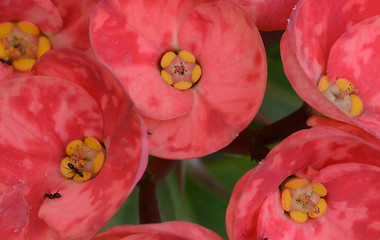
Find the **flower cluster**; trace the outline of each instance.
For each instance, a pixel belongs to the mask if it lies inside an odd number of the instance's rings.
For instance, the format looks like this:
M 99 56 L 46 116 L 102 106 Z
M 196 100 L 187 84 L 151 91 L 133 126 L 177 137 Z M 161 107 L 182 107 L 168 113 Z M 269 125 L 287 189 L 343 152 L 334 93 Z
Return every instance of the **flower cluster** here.
M 380 11 L 378 0 L 267 0 L 83 0 L 15 0 L 0 2 L 0 220 L 0 239 L 200 239 L 221 240 L 224 233 L 205 226 L 203 219 L 194 223 L 180 217 L 161 220 L 156 190 L 175 166 L 179 166 L 179 179 L 183 181 L 185 164 L 189 165 L 198 181 L 224 194 L 229 200 L 221 211 L 225 217 L 225 227 L 229 240 L 258 239 L 380 239 L 380 160 L 380 106 L 378 101 L 380 57 Z M 266 67 L 272 60 L 269 54 L 270 46 L 265 36 L 272 36 L 279 46 L 283 69 L 290 84 L 304 103 L 296 112 L 274 123 L 267 120 L 261 111 L 271 68 Z M 248 155 L 258 163 L 236 181 L 233 188 L 226 192 L 204 167 L 203 160 L 231 154 Z M 139 190 L 139 225 L 124 221 L 121 225 L 104 228 L 137 186 Z M 208 208 L 213 200 L 202 203 Z

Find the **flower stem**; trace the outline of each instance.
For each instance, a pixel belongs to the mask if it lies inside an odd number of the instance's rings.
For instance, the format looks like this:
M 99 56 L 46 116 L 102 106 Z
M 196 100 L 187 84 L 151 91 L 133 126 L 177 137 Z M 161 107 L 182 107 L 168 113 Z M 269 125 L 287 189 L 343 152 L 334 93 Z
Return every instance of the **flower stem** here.
M 173 160 L 169 160 L 153 157 L 149 162 L 146 171 L 141 179 L 138 184 L 139 188 L 139 212 L 140 224 L 157 223 L 161 222 L 161 219 L 157 200 L 156 191 L 157 188 L 174 167 L 177 165 L 178 161 Z
M 237 138 L 229 145 L 221 150 L 225 152 L 238 154 L 250 156 L 254 159 L 259 160 L 264 159 L 270 150 L 269 145 L 280 142 L 281 141 L 293 133 L 303 129 L 309 128 L 306 124 L 307 119 L 311 116 L 311 109 L 305 102 L 299 109 L 287 116 L 269 125 L 265 126 L 261 129 L 246 128 L 245 130 L 241 132 Z

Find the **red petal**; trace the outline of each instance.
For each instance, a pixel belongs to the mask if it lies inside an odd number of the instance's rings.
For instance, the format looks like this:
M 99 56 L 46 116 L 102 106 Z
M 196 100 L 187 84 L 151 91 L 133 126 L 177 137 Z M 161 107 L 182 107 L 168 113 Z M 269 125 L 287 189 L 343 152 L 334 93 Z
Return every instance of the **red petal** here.
M 190 240 L 194 239 L 211 240 L 221 240 L 222 238 L 212 231 L 194 223 L 178 221 L 169 221 L 171 222 L 166 222 L 154 224 L 134 225 L 125 225 L 117 226 L 107 230 L 104 232 L 97 235 L 93 240 L 98 240 L 114 238 L 118 238 L 138 240 L 147 239 L 177 239 Z
M 316 176 L 313 176 L 313 181 L 321 183 L 328 189 L 327 203 L 328 207 L 324 215 L 318 218 L 310 219 L 306 224 L 295 224 L 289 217 L 285 215 L 280 203 L 278 192 L 273 193 L 266 199 L 260 212 L 259 223 L 259 229 L 265 229 L 264 235 L 270 239 L 315 239 L 340 238 L 344 236 L 348 239 L 364 239 L 380 235 L 380 230 L 371 224 L 379 219 L 378 214 L 380 207 L 377 203 L 380 198 L 380 168 L 371 165 L 352 163 L 344 163 L 329 166 L 318 171 Z M 364 188 L 362 186 L 369 186 Z
M 184 20 L 179 29 L 179 44 L 181 48 L 189 50 L 195 54 L 202 68 L 202 76 L 197 85 L 193 88 L 195 99 L 190 112 L 186 115 L 172 120 L 162 121 L 146 118 L 148 129 L 153 134 L 149 137 L 151 154 L 162 157 L 174 159 L 187 159 L 202 156 L 218 150 L 229 144 L 250 122 L 258 110 L 265 92 L 266 68 L 264 49 L 257 29 L 251 25 L 240 11 L 231 4 L 219 2 L 199 4 Z M 237 38 L 232 36 L 242 36 Z
M 327 61 L 330 49 L 335 42 L 348 28 L 361 21 L 372 16 L 380 14 L 377 0 L 365 0 L 357 1 L 337 0 L 333 1 L 327 0 L 316 1 L 310 0 L 303 0 L 298 3 L 296 7 L 296 11 L 293 11 L 288 28 L 289 36 L 292 46 L 300 63 L 306 74 L 315 85 L 321 76 L 326 73 Z
M 7 21 L 13 21 L 26 20 L 31 22 L 38 26 L 45 34 L 53 34 L 57 32 L 62 28 L 63 22 L 60 14 L 57 8 L 52 4 L 50 0 L 33 0 L 29 1 L 21 0 L 13 0 L 11 1 L 1 1 L 0 4 L 0 22 Z
M 123 81 L 132 99 L 141 113 L 149 117 L 160 119 L 171 119 L 185 114 L 191 109 L 193 102 L 193 95 L 192 91 L 181 92 L 171 87 L 163 81 L 160 75 L 159 62 L 164 53 L 169 50 L 178 49 L 176 32 L 179 19 L 196 3 L 192 1 L 163 0 L 157 1 L 140 1 L 130 0 L 118 1 L 103 1 L 94 12 L 91 22 L 91 39 L 97 56 L 115 71 Z
M 296 57 L 295 53 L 292 48 L 289 38 L 288 31 L 286 31 L 283 36 L 281 40 L 281 55 L 283 63 L 285 73 L 290 82 L 292 86 L 299 96 L 307 102 L 311 107 L 328 116 L 335 119 L 349 123 L 353 120 L 347 114 L 343 112 L 333 103 L 328 99 L 319 91 L 317 87 L 317 83 L 308 78 L 304 70 L 301 66 L 299 61 Z
M 310 122 L 319 124 L 310 129 L 297 132 L 286 139 L 273 149 L 261 165 L 252 172 L 249 177 L 245 175 L 242 180 L 242 184 L 237 184 L 238 190 L 234 193 L 231 211 L 227 211 L 226 222 L 234 225 L 228 227 L 230 239 L 242 239 L 258 237 L 262 236 L 276 239 L 281 232 L 271 228 L 263 228 L 263 226 L 258 224 L 258 219 L 262 210 L 262 204 L 266 201 L 270 201 L 270 212 L 279 216 L 273 217 L 274 224 L 277 224 L 279 220 L 284 218 L 283 214 L 280 210 L 280 201 L 278 191 L 278 187 L 286 177 L 295 174 L 305 177 L 312 176 L 309 174 L 314 174 L 313 177 L 317 179 L 316 171 L 309 171 L 308 165 L 317 171 L 323 171 L 323 169 L 336 164 L 352 164 L 350 163 L 371 165 L 377 168 L 380 168 L 380 163 L 377 158 L 380 153 L 380 140 L 358 128 L 353 126 L 337 122 L 316 118 Z M 336 189 L 332 188 L 331 191 L 328 187 L 328 196 L 339 196 L 341 192 L 335 193 Z M 359 195 L 358 201 L 367 197 Z M 260 221 L 269 221 L 267 216 Z M 330 221 L 324 224 L 332 224 Z M 303 235 L 295 235 L 299 238 Z M 356 218 L 357 221 L 362 218 Z
M 45 224 L 37 216 L 38 211 L 44 200 L 44 193 L 55 192 L 59 188 L 65 188 L 66 185 L 59 171 L 59 166 L 65 146 L 69 141 L 89 135 L 98 138 L 102 138 L 103 122 L 102 113 L 98 105 L 88 93 L 78 85 L 52 77 L 29 77 L 9 81 L 1 85 L 0 96 L 2 104 L 0 108 L 0 136 L 1 140 L 0 149 L 2 153 L 0 168 L 2 172 L 1 177 L 2 186 L 1 205 L 5 207 L 2 211 L 2 222 L 5 227 L 0 234 L 24 234 L 30 238 L 34 238 L 48 230 Z
M 335 79 L 339 77 L 347 78 L 359 90 L 357 94 L 363 100 L 364 109 L 361 115 L 354 119 L 354 123 L 372 133 L 380 137 L 380 107 L 379 103 L 380 97 L 380 82 L 378 76 L 378 70 L 380 66 L 380 60 L 379 56 L 380 50 L 380 16 L 373 17 L 361 22 L 348 30 L 336 41 L 331 50 L 328 65 L 328 73 L 331 79 Z
M 63 19 L 63 26 L 60 32 L 53 35 L 50 39 L 54 48 L 70 47 L 86 51 L 87 50 L 92 50 L 89 38 L 89 25 L 90 17 L 92 12 L 99 0 L 80 0 L 82 1 L 74 0 L 51 0 L 58 9 Z
M 98 62 L 82 53 L 73 49 L 60 49 L 50 51 L 41 57 L 32 70 L 32 75 L 48 75 L 57 76 L 69 82 L 73 82 L 83 87 L 95 100 L 102 110 L 104 119 L 104 136 L 103 141 L 107 150 L 106 163 L 97 177 L 87 182 L 79 184 L 72 183 L 62 190 L 62 198 L 56 201 L 50 201 L 40 209 L 39 216 L 45 220 L 49 226 L 56 230 L 62 236 L 71 238 L 80 236 L 85 233 L 88 237 L 99 231 L 119 208 L 142 175 L 146 167 L 148 153 L 146 135 L 146 129 L 134 109 L 121 83 L 105 68 Z
M 289 19 L 291 13 L 294 6 L 297 2 L 297 0 L 268 0 L 264 1 L 260 0 L 229 0 L 239 6 L 242 10 L 246 12 L 249 17 L 251 18 L 258 28 L 258 29 L 266 31 L 282 30 L 286 29 L 288 23 L 286 19 Z

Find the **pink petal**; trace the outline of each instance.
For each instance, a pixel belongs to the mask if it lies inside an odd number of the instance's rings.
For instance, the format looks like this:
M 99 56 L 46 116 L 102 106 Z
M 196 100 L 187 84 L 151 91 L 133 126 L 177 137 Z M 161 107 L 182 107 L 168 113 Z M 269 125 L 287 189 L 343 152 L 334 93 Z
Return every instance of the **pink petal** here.
M 252 176 L 252 171 L 254 171 L 254 169 L 252 169 L 242 176 L 239 180 L 235 185 L 231 196 L 229 201 L 226 213 L 226 228 L 229 239 L 234 239 L 235 213 L 237 210 L 238 205 L 240 198 L 244 192 L 245 188 L 244 188 L 248 181 L 249 181 L 251 174 Z M 252 221 L 258 221 L 253 219 L 252 219 Z
M 322 74 L 326 73 L 326 69 L 328 57 L 331 47 L 340 36 L 349 28 L 355 24 L 365 19 L 379 14 L 378 0 L 353 0 L 349 1 L 345 0 L 338 0 L 334 1 L 326 0 L 319 1 L 307 0 L 303 0 L 298 3 L 296 7 L 296 11 L 293 11 L 288 28 L 289 36 L 291 44 L 302 67 L 311 82 L 316 84 Z
M 54 48 L 70 47 L 86 51 L 91 49 L 91 46 L 89 38 L 89 26 L 90 16 L 92 12 L 99 0 L 80 0 L 82 1 L 74 0 L 51 0 L 58 9 L 63 19 L 63 26 L 60 32 L 53 35 L 50 39 Z
M 194 223 L 178 221 L 172 221 L 170 222 L 166 222 L 154 224 L 134 225 L 123 225 L 114 227 L 109 229 L 104 232 L 97 235 L 93 240 L 110 239 L 124 239 L 128 240 L 157 239 L 163 240 L 164 239 L 177 239 L 190 240 L 194 239 L 215 240 L 221 240 L 222 238 L 212 231 Z
M 52 77 L 30 77 L 11 80 L 1 85 L 0 96 L 2 104 L 0 108 L 0 133 L 1 142 L 0 147 L 2 154 L 0 168 L 2 172 L 1 177 L 2 186 L 1 197 L 1 213 L 2 226 L 1 234 L 16 234 L 33 238 L 44 232 L 49 232 L 45 223 L 37 217 L 39 207 L 50 200 L 44 200 L 44 193 L 55 192 L 58 188 L 62 188 L 61 192 L 64 197 L 66 184 L 59 170 L 60 161 L 63 157 L 65 145 L 68 141 L 90 135 L 98 138 L 102 138 L 102 113 L 98 105 L 86 91 L 77 85 Z
M 146 168 L 148 153 L 145 127 L 136 113 L 121 83 L 106 69 L 98 62 L 84 54 L 73 49 L 61 49 L 50 51 L 40 58 L 32 70 L 32 75 L 41 75 L 56 76 L 75 83 L 83 87 L 95 100 L 102 110 L 104 119 L 104 136 L 102 140 L 106 146 L 107 152 L 106 162 L 102 170 L 97 177 L 90 181 L 79 184 L 69 182 L 66 193 L 62 191 L 62 198 L 56 201 L 49 201 L 49 205 L 43 205 L 39 212 L 39 217 L 45 220 L 47 224 L 58 232 L 60 236 L 69 237 L 79 237 L 83 234 L 90 236 L 99 231 L 119 208 L 138 181 Z
M 344 122 L 351 123 L 353 122 L 351 118 L 333 103 L 322 94 L 317 88 L 317 83 L 313 81 L 307 77 L 305 72 L 296 56 L 289 39 L 289 34 L 287 30 L 283 36 L 281 40 L 281 56 L 285 73 L 291 84 L 294 89 L 300 97 L 306 101 L 310 106 L 318 111 L 327 115 L 330 117 Z
M 242 10 L 246 12 L 249 17 L 251 18 L 258 28 L 258 29 L 266 31 L 282 30 L 286 29 L 288 23 L 287 20 L 289 17 L 295 4 L 297 3 L 297 0 L 242 0 L 229 0 L 239 6 Z
M 297 174 L 301 177 L 308 177 L 312 173 L 317 182 L 318 178 L 314 171 L 325 171 L 323 169 L 336 164 L 352 164 L 350 163 L 371 165 L 379 169 L 380 163 L 377 158 L 380 152 L 380 140 L 358 128 L 354 126 L 317 118 L 312 119 L 311 123 L 318 124 L 310 129 L 297 132 L 289 137 L 272 150 L 262 164 L 255 168 L 249 176 L 245 175 L 237 184 L 238 191 L 234 191 L 232 206 L 231 210 L 227 210 L 226 222 L 234 225 L 227 227 L 231 239 L 245 239 L 248 237 L 265 237 L 277 239 L 282 232 L 274 229 L 263 227 L 264 222 L 270 221 L 268 216 L 259 221 L 263 211 L 271 214 L 271 220 L 273 217 L 273 223 L 267 224 L 276 224 L 279 228 L 279 221 L 285 221 L 283 213 L 280 208 L 279 201 L 278 187 L 285 178 L 293 174 Z M 341 196 L 333 186 L 331 190 L 328 188 L 329 196 Z M 270 209 L 263 210 L 262 204 L 267 204 L 266 201 L 271 205 Z M 298 236 L 301 240 L 303 235 L 296 235 L 296 240 Z M 316 169 L 308 173 L 309 168 Z M 364 207 L 369 206 L 361 204 L 360 206 Z M 358 200 L 365 198 L 359 196 Z M 332 223 L 326 222 L 325 226 Z
M 380 234 L 380 229 L 372 224 L 379 218 L 377 214 L 380 210 L 379 205 L 375 203 L 380 199 L 379 191 L 380 189 L 379 179 L 380 175 L 380 168 L 371 165 L 352 163 L 343 163 L 329 166 L 320 170 L 314 178 L 314 182 L 322 183 L 329 191 L 327 199 L 328 208 L 325 214 L 319 218 L 314 219 L 303 224 L 296 224 L 288 217 L 284 215 L 281 205 L 278 192 L 270 195 L 264 203 L 260 212 L 259 223 L 259 229 L 265 229 L 265 237 L 272 239 L 316 239 L 335 238 L 339 239 L 343 236 L 348 239 L 369 239 Z M 369 186 L 364 188 L 362 186 Z
M 196 55 L 198 60 L 202 67 L 202 76 L 195 88 L 196 96 L 201 103 L 198 107 L 205 107 L 210 108 L 222 116 L 228 127 L 235 128 L 236 134 L 246 127 L 256 114 L 261 104 L 264 95 L 266 82 L 266 59 L 265 50 L 262 43 L 260 35 L 255 26 L 251 25 L 244 16 L 233 5 L 222 2 L 212 3 L 199 4 L 184 20 L 179 29 L 179 44 L 181 48 L 188 49 Z M 233 36 L 241 36 L 238 38 Z
M 380 95 L 378 89 L 380 89 L 380 83 L 377 72 L 380 66 L 380 60 L 379 56 L 380 50 L 380 17 L 376 16 L 363 21 L 351 28 L 338 39 L 333 46 L 330 53 L 328 65 L 328 73 L 332 80 L 340 77 L 344 77 L 350 80 L 355 86 L 359 90 L 358 94 L 362 100 L 364 105 L 363 113 L 358 117 L 354 119 L 355 124 L 380 137 L 380 104 Z
M 0 22 L 7 21 L 13 21 L 26 20 L 31 22 L 35 24 L 46 34 L 53 34 L 59 31 L 63 24 L 62 19 L 58 10 L 51 2 L 50 0 L 32 0 L 28 1 L 22 0 L 5 0 L 0 2 Z
M 171 119 L 185 114 L 191 109 L 193 102 L 193 95 L 192 91 L 181 92 L 171 87 L 162 80 L 160 75 L 159 64 L 162 55 L 169 50 L 177 49 L 177 20 L 196 2 L 192 1 L 163 0 L 157 1 L 143 1 L 127 0 L 121 1 L 111 0 L 101 2 L 96 9 L 92 17 L 90 35 L 92 43 L 99 58 L 114 70 L 120 76 L 137 108 L 142 114 L 159 119 Z
M 202 76 L 199 82 L 193 89 L 195 96 L 191 111 L 186 115 L 172 120 L 161 121 L 150 118 L 145 118 L 149 130 L 152 134 L 149 138 L 151 155 L 174 159 L 185 159 L 199 157 L 218 150 L 229 144 L 251 121 L 257 112 L 262 100 L 265 89 L 266 69 L 264 49 L 260 37 L 256 28 L 250 24 L 237 8 L 227 3 L 219 2 L 217 3 L 206 3 L 198 5 L 184 20 L 179 29 L 179 44 L 181 49 L 187 49 L 194 53 L 202 67 Z M 232 36 L 242 36 L 237 38 Z

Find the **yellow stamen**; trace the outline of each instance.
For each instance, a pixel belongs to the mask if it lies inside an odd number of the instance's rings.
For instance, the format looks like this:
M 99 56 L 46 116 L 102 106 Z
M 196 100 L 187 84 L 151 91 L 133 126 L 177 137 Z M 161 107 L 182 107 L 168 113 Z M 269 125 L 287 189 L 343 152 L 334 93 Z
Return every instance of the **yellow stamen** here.
M 80 183 L 86 181 L 90 179 L 92 175 L 90 172 L 82 172 L 83 177 L 82 177 L 77 174 L 75 174 L 75 176 L 73 178 L 74 181 L 78 183 Z
M 201 73 L 201 68 L 198 64 L 196 65 L 195 66 L 192 73 L 192 82 L 195 83 L 200 79 Z
M 351 104 L 351 108 L 350 112 L 352 116 L 356 116 L 360 115 L 363 110 L 363 103 L 361 99 L 358 95 L 354 94 L 351 94 L 350 96 Z
M 309 183 L 309 181 L 305 179 L 299 178 L 294 178 L 290 180 L 289 180 L 285 185 L 286 188 L 293 189 L 299 188 L 303 186 L 304 186 Z
M 327 90 L 329 88 L 330 84 L 327 76 L 326 75 L 322 77 L 319 81 L 317 86 L 320 91 L 323 92 Z
M 327 208 L 327 204 L 325 200 L 322 198 L 321 198 L 316 205 L 317 206 L 319 210 L 318 212 L 314 211 L 309 212 L 308 215 L 313 218 L 319 217 L 319 216 L 323 215 Z
M 26 21 L 21 21 L 17 23 L 17 26 L 24 32 L 33 35 L 39 35 L 40 33 L 40 31 L 38 27 L 34 24 L 30 22 Z
M 290 216 L 295 222 L 302 223 L 306 222 L 308 219 L 308 214 L 305 213 L 300 211 L 292 211 L 288 214 L 290 214 Z
M 66 147 L 66 154 L 69 156 L 73 155 L 77 150 L 77 148 L 82 146 L 83 145 L 83 141 L 79 140 L 74 140 L 70 142 Z
M 37 54 L 36 52 L 37 58 L 38 58 L 42 56 L 43 54 L 51 49 L 51 45 L 49 40 L 48 38 L 44 36 L 40 36 L 39 38 L 38 45 Z
M 187 62 L 194 63 L 196 60 L 195 56 L 191 53 L 185 50 L 183 50 L 178 53 L 178 54 L 183 60 Z
M 164 81 L 170 85 L 174 84 L 173 83 L 172 77 L 167 71 L 163 70 L 161 72 L 161 76 Z
M 355 117 L 361 114 L 363 110 L 363 103 L 359 96 L 354 93 L 358 92 L 354 85 L 348 79 L 344 78 L 340 78 L 336 79 L 334 83 L 330 84 L 327 76 L 323 76 L 318 83 L 318 88 L 325 96 L 346 113 L 352 117 Z
M 10 59 L 9 58 L 5 51 L 5 49 L 4 45 L 0 42 L 0 57 L 6 60 Z
M 281 200 L 282 206 L 284 210 L 289 212 L 290 211 L 291 203 L 291 194 L 289 190 L 290 189 L 286 189 L 282 192 L 281 196 Z
M 12 64 L 15 69 L 19 71 L 23 71 L 23 72 L 31 70 L 36 60 L 32 58 L 19 58 L 21 59 L 14 60 Z
M 64 158 L 61 162 L 61 171 L 63 175 L 67 178 L 71 179 L 76 182 L 83 182 L 96 177 L 103 167 L 105 163 L 105 150 L 102 145 L 98 140 L 93 137 L 88 137 L 83 140 L 85 141 L 78 140 L 74 140 L 70 142 L 66 147 L 66 154 L 69 156 Z
M 336 80 L 335 83 L 339 88 L 342 91 L 350 91 L 354 89 L 354 85 L 351 82 L 344 78 L 340 78 Z
M 312 185 L 313 191 L 317 193 L 319 196 L 323 197 L 327 195 L 327 189 L 320 183 L 313 183 Z
M 84 142 L 88 147 L 97 151 L 100 152 L 102 151 L 102 147 L 100 143 L 94 138 L 93 137 L 89 137 L 85 139 Z
M 174 52 L 170 51 L 166 53 L 165 53 L 161 60 L 161 63 L 160 64 L 162 68 L 165 68 L 170 65 L 171 62 L 175 59 L 176 55 Z
M 5 36 L 13 29 L 14 25 L 13 23 L 9 22 L 4 22 L 0 24 L 0 38 L 3 38 Z
M 186 90 L 190 88 L 191 88 L 192 84 L 192 83 L 184 81 L 181 81 L 176 83 L 172 86 L 175 88 L 179 90 Z
M 61 162 L 60 170 L 63 176 L 65 176 L 67 178 L 71 178 L 76 174 L 73 170 L 68 167 L 68 164 L 71 163 L 71 162 L 69 157 L 65 157 Z
M 101 152 L 96 156 L 96 160 L 95 158 L 93 169 L 94 173 L 98 173 L 102 168 L 104 164 L 105 160 L 105 158 L 103 152 Z
M 326 211 L 327 207 L 327 203 L 322 197 L 327 196 L 327 189 L 320 183 L 315 183 L 311 184 L 308 180 L 298 177 L 294 177 L 281 185 L 281 204 L 284 210 L 289 213 L 291 218 L 298 223 L 302 223 L 308 221 L 308 215 L 315 218 L 320 216 Z

